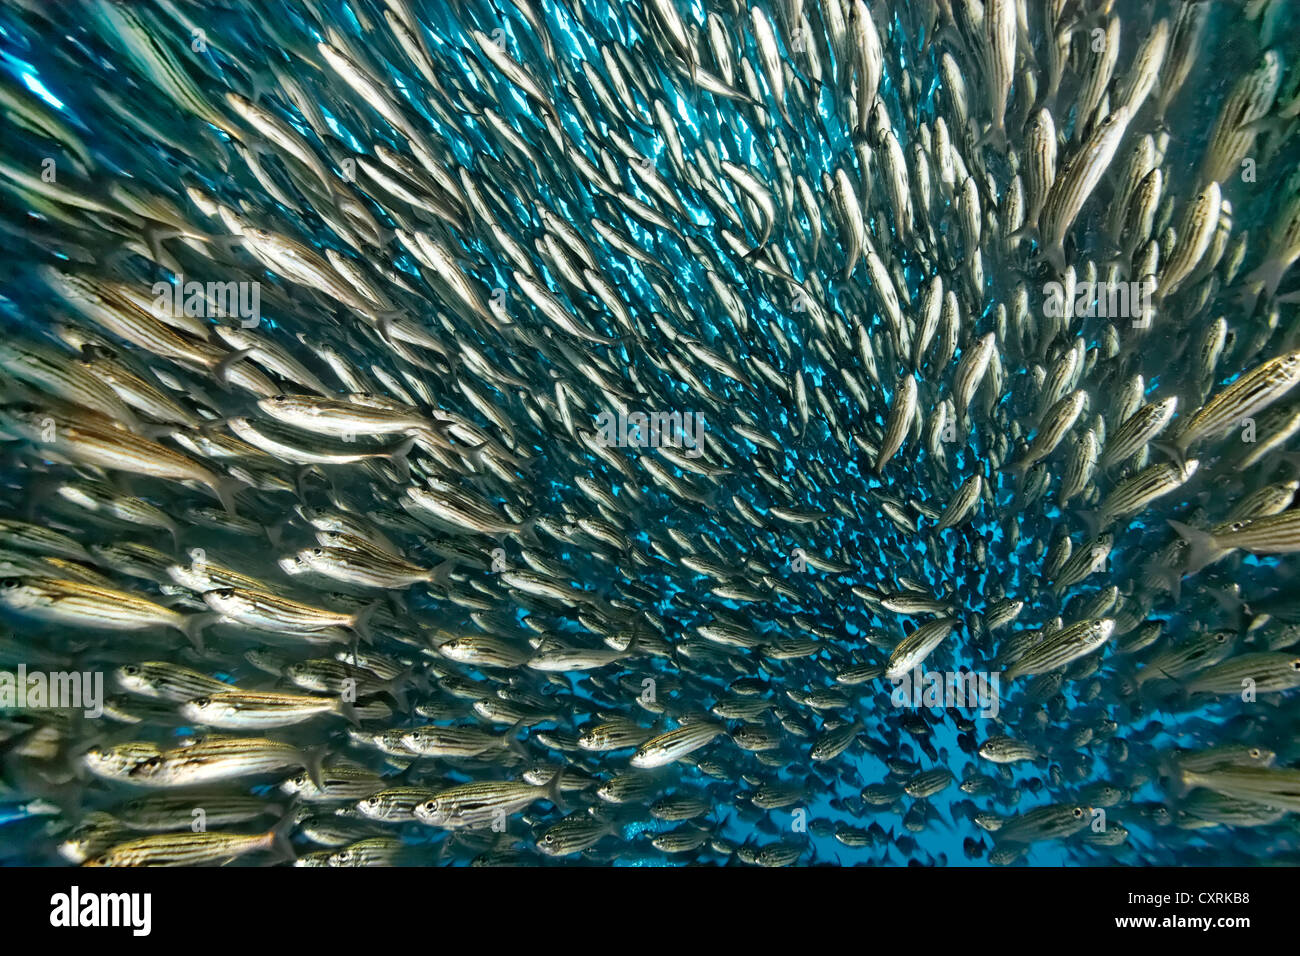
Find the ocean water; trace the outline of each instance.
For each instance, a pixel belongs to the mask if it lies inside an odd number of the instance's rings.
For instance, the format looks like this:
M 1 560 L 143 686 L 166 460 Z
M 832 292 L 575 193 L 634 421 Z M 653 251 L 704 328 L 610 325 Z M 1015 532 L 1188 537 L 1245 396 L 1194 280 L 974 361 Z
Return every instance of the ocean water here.
M 0 165 L 4 412 L 0 666 L 102 679 L 103 709 L 0 698 L 0 859 L 9 864 L 282 862 L 423 865 L 1202 865 L 1298 862 L 1295 532 L 1284 523 L 1198 568 L 1203 534 L 1288 513 L 1296 489 L 1297 327 L 1299 46 L 1296 3 L 702 3 L 174 2 L 86 3 L 0 3 L 5 154 Z M 917 666 L 940 675 L 989 674 L 992 698 L 935 708 L 901 701 L 889 676 L 901 640 L 946 618 L 951 629 Z M 207 720 L 188 702 L 215 694 L 166 672 L 154 684 L 121 679 L 144 661 L 184 668 L 244 691 L 315 696 L 327 713 L 255 719 L 249 700 Z M 1152 280 L 1156 298 L 1121 315 L 1052 314 L 1052 287 Z M 201 787 L 185 748 L 217 733 L 285 748 L 269 768 L 227 767 Z M 697 416 L 700 439 L 610 443 L 602 426 L 634 412 Z M 357 803 L 401 786 L 455 809 L 452 822 L 366 818 Z M 186 281 L 239 284 L 230 309 L 160 307 L 158 290 Z M 256 799 L 201 832 L 266 837 L 263 845 L 165 844 L 228 797 Z M 712 725 L 713 736 L 660 767 L 637 767 L 646 741 L 689 725 Z M 369 781 L 294 803 L 288 779 L 347 761 Z M 478 753 L 416 753 L 400 737 L 421 726 L 470 728 Z M 496 818 L 456 789 L 473 780 L 509 783 L 515 800 Z M 1055 155 L 1035 203 L 1031 122 L 1044 111 Z M 284 393 L 352 409 L 354 429 L 275 405 Z M 1019 673 L 1016 660 L 1091 619 L 1058 662 Z M 579 735 L 615 718 L 636 726 L 616 749 L 582 747 Z M 1132 449 L 1078 478 L 1087 434 L 1103 453 L 1137 433 Z M 649 785 L 626 803 L 601 794 L 612 777 L 642 773 Z M 978 751 L 999 736 L 1027 746 L 1024 760 L 997 764 Z M 575 647 L 609 659 L 548 666 L 547 654 Z M 1062 573 L 1107 535 L 1089 572 L 1062 584 Z M 663 819 L 671 796 L 699 798 L 689 820 Z M 548 853 L 547 834 L 582 833 L 569 854 Z M 814 748 L 847 726 L 848 744 L 824 761 Z M 961 388 L 987 335 L 994 356 Z M 754 805 L 773 785 L 790 788 L 776 806 Z M 130 742 L 157 749 L 112 760 Z M 1011 57 L 1002 104 L 997 65 Z

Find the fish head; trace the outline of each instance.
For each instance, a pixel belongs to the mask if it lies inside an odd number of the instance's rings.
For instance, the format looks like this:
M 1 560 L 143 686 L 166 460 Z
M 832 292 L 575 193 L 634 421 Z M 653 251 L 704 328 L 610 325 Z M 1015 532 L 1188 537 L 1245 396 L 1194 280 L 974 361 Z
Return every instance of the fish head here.
M 416 817 L 426 824 L 434 826 L 445 826 L 450 819 L 450 815 L 439 798 L 431 798 L 416 806 L 414 812 Z
M 31 579 L 20 577 L 8 577 L 0 581 L 0 603 L 12 610 L 20 610 L 27 609 L 37 606 L 41 601 L 41 590 Z
M 118 686 L 123 690 L 137 694 L 152 695 L 157 683 L 141 665 L 129 664 L 117 668 L 114 672 L 114 679 Z
M 220 588 L 203 592 L 202 596 L 204 601 L 215 611 L 222 613 L 235 613 L 247 606 L 247 600 L 240 596 L 236 588 Z
M 179 708 L 180 713 L 189 720 L 199 723 L 208 723 L 219 717 L 231 717 L 235 715 L 236 708 L 227 703 L 215 700 L 209 696 L 202 696 L 186 702 Z

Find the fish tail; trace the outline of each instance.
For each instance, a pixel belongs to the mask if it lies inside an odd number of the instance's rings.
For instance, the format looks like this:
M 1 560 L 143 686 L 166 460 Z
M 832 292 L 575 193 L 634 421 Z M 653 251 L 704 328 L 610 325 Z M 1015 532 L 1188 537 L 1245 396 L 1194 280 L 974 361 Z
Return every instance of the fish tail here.
M 355 704 L 342 698 L 336 702 L 336 710 L 351 726 L 356 727 L 360 725 L 360 720 L 356 712 Z
M 568 809 L 563 797 L 562 786 L 563 774 L 566 768 L 560 765 L 547 786 L 547 798 L 562 814 L 568 814 Z
M 289 862 L 296 859 L 296 853 L 291 842 L 292 831 L 297 821 L 297 814 L 299 803 L 299 799 L 294 799 L 290 804 L 280 819 L 265 833 L 268 843 L 268 847 L 277 862 Z
M 328 745 L 320 745 L 302 751 L 300 755 L 304 768 L 313 784 L 320 790 L 324 790 L 322 763 L 328 751 Z
M 1195 574 L 1213 560 L 1215 548 L 1215 540 L 1212 534 L 1192 527 L 1184 523 L 1169 519 L 1168 523 L 1188 545 L 1188 553 L 1183 570 L 1184 574 Z
M 410 479 L 410 468 L 408 460 L 408 456 L 420 436 L 414 434 L 407 437 L 386 455 L 393 463 L 398 472 L 400 483 L 404 484 Z
M 229 375 L 233 366 L 244 360 L 255 351 L 251 348 L 246 348 L 233 351 L 226 355 L 213 369 L 213 374 L 216 379 L 227 390 L 230 384 Z
M 384 686 L 385 691 L 393 700 L 399 710 L 404 713 L 409 713 L 410 707 L 405 685 L 412 680 L 413 669 L 409 668 L 388 682 Z
M 352 632 L 367 644 L 374 644 L 374 636 L 370 629 L 370 618 L 374 618 L 374 612 L 382 607 L 383 601 L 377 601 L 368 607 L 364 607 L 355 614 L 350 625 Z
M 209 486 L 218 499 L 226 513 L 231 516 L 237 516 L 237 510 L 235 498 L 236 493 L 244 488 L 245 484 L 237 478 L 228 476 L 224 477 L 217 477 Z
M 188 615 L 183 619 L 180 628 L 189 640 L 199 655 L 205 655 L 205 646 L 203 636 L 203 631 L 221 617 L 212 611 Z

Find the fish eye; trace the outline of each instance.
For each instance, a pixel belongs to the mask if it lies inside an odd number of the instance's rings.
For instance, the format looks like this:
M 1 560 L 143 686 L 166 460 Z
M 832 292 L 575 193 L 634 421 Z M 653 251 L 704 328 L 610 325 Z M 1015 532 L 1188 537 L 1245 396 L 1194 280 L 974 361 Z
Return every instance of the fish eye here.
M 122 673 L 127 676 L 134 676 L 140 673 L 140 668 L 135 665 L 125 665 L 122 669 Z
M 1261 754 L 1259 748 L 1252 748 L 1247 752 L 1251 758 L 1258 759 Z
M 1083 812 L 1082 808 L 1077 807 L 1073 809 L 1072 813 L 1075 818 L 1080 818 L 1083 816 Z
M 0 586 L 7 590 L 12 590 L 18 588 L 21 584 L 21 579 L 17 578 L 6 578 L 0 584 Z
M 191 704 L 196 707 L 201 708 L 207 708 L 212 702 L 211 697 L 200 697 L 192 700 Z
M 319 556 L 323 555 L 323 549 L 317 548 L 312 549 L 312 555 Z

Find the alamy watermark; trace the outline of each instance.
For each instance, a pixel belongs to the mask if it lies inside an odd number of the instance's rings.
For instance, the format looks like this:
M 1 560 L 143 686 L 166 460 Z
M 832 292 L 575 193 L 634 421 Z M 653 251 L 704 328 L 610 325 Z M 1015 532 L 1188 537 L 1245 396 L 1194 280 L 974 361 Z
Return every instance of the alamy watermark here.
M 154 308 L 166 314 L 177 316 L 218 318 L 238 317 L 243 328 L 256 327 L 260 322 L 260 281 L 201 282 L 195 281 L 186 282 L 183 275 L 177 274 L 175 283 L 160 281 L 153 284 L 151 290 Z
M 1121 282 L 1079 282 L 1072 287 L 1073 296 L 1067 299 L 1065 285 L 1057 281 L 1048 281 L 1044 287 L 1043 313 L 1049 318 L 1129 318 L 1142 321 L 1151 314 L 1156 283 L 1152 276 L 1139 281 Z
M 87 718 L 98 718 L 103 714 L 103 672 L 28 671 L 25 664 L 20 664 L 16 672 L 0 671 L 0 709 L 81 709 Z
M 892 680 L 891 702 L 894 707 L 978 709 L 981 717 L 995 718 L 999 715 L 1000 672 L 952 671 L 924 671 L 920 666 Z
M 152 894 L 147 892 L 81 892 L 79 885 L 73 885 L 67 893 L 56 893 L 50 897 L 51 910 L 49 920 L 51 926 L 56 928 L 103 927 L 129 928 L 136 937 L 149 936 L 151 931 Z
M 685 457 L 694 459 L 703 454 L 705 420 L 702 414 L 690 412 L 644 412 L 616 413 L 608 410 L 596 415 L 599 441 L 607 447 L 626 447 L 639 448 L 654 447 L 683 448 Z

